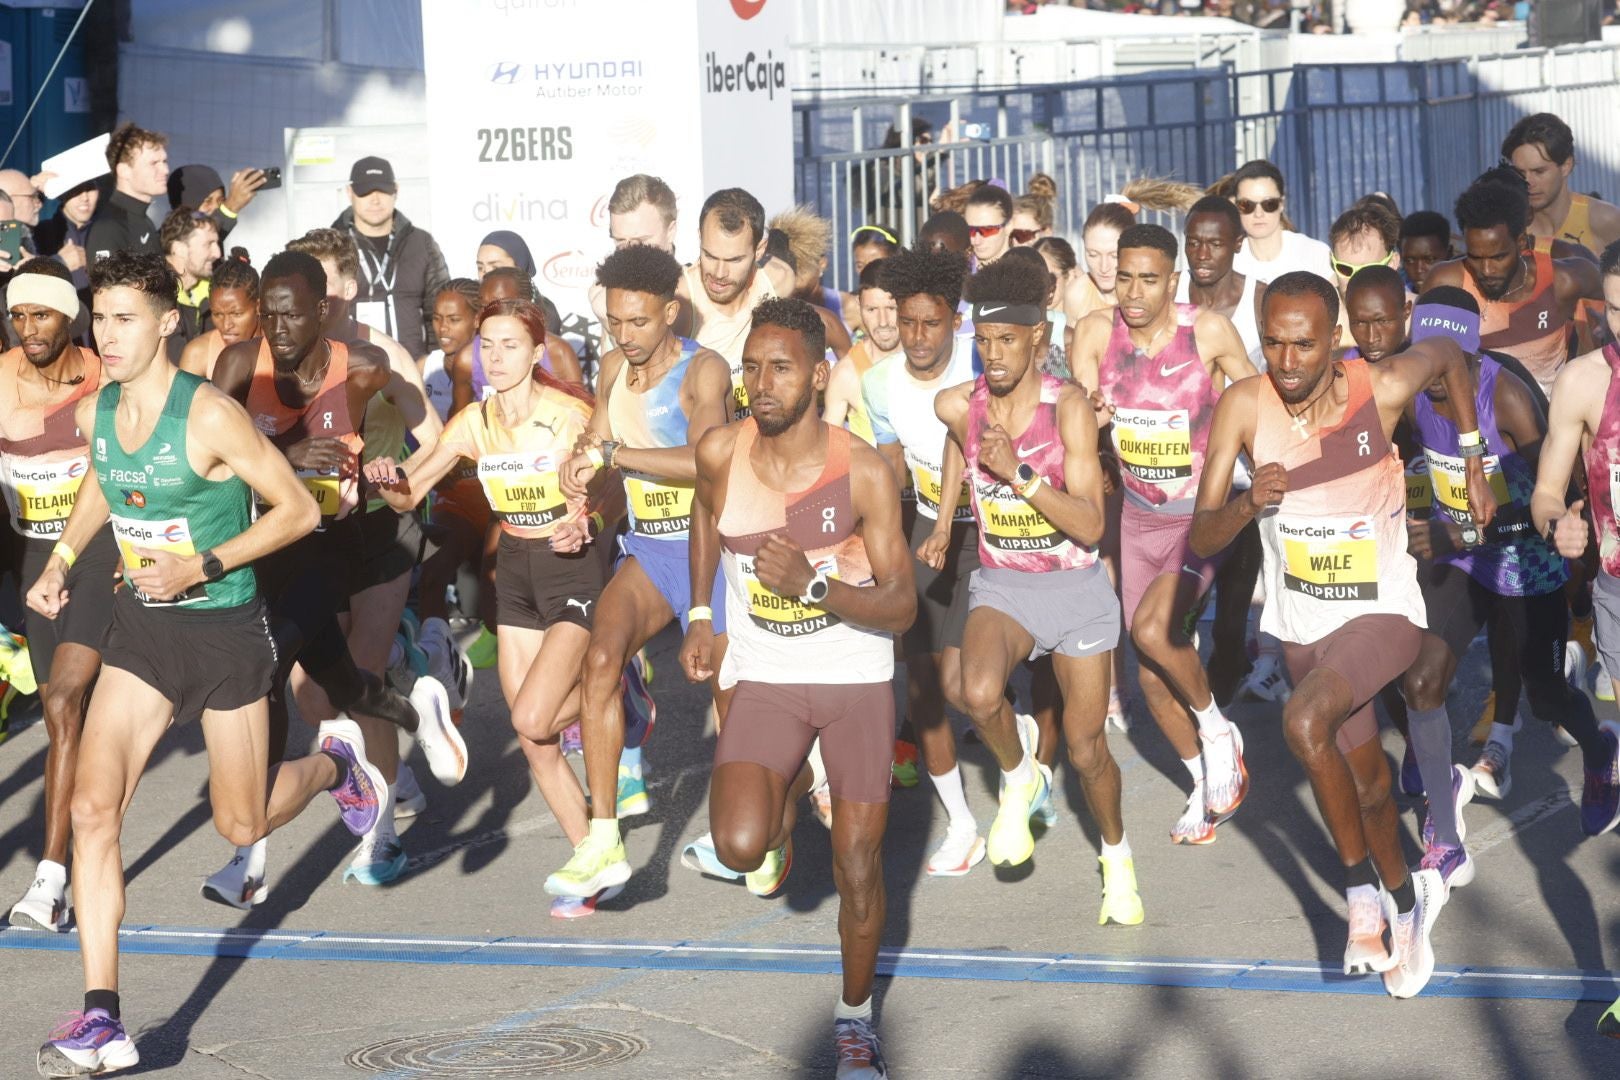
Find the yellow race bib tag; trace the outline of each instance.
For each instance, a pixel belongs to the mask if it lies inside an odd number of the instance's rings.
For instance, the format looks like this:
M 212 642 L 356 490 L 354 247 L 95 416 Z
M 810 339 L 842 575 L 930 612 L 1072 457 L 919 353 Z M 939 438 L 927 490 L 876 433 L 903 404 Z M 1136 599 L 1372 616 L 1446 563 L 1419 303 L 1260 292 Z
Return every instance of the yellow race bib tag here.
M 196 551 L 188 521 L 183 518 L 151 520 L 129 518 L 111 514 L 110 520 L 123 562 L 125 580 L 138 599 L 147 604 L 183 604 L 205 599 L 200 585 L 170 600 L 156 601 L 129 582 L 130 571 L 153 565 L 154 560 L 141 556 L 136 549 L 161 551 L 182 557 L 194 555 Z
M 751 414 L 748 394 L 743 382 L 743 377 L 740 366 L 733 371 L 732 377 L 733 417 L 735 421 L 745 418 Z
M 917 498 L 919 512 L 937 520 L 943 498 L 942 474 L 930 464 L 908 456 L 908 464 L 911 470 L 912 486 Z M 955 521 L 972 521 L 971 496 L 965 482 L 961 488 L 953 517 Z
M 299 478 L 317 503 L 324 524 L 336 518 L 341 508 L 341 478 L 337 473 L 311 469 L 301 469 L 296 471 Z
M 757 579 L 753 557 L 738 554 L 735 558 L 748 599 L 750 617 L 756 626 L 781 637 L 800 637 L 819 632 L 842 623 L 840 618 L 820 608 L 804 604 L 798 597 L 785 597 L 768 588 Z M 812 561 L 813 569 L 824 570 L 829 578 L 836 579 L 838 575 L 836 558 L 830 555 Z
M 1006 484 L 998 482 L 981 486 L 977 493 L 981 519 L 981 536 L 988 545 L 1002 551 L 1017 553 L 1044 552 L 1056 550 L 1068 540 L 1044 516 Z
M 632 531 L 639 535 L 655 538 L 674 538 L 684 536 L 689 532 L 694 487 L 669 485 L 626 474 L 625 483 L 627 500 L 632 513 Z
M 13 507 L 18 528 L 26 537 L 46 539 L 60 536 L 76 499 L 79 486 L 87 470 L 87 460 L 84 456 L 49 463 L 25 460 L 14 462 L 9 471 L 10 486 L 14 494 Z
M 1117 455 L 1123 467 L 1140 481 L 1153 484 L 1166 484 L 1189 480 L 1193 473 L 1189 411 L 1185 410 L 1158 410 L 1118 408 L 1112 420 L 1113 439 Z
M 1433 509 L 1433 487 L 1426 458 L 1416 457 L 1405 464 L 1406 504 L 1408 513 L 1418 517 L 1427 517 Z
M 1378 599 L 1378 550 L 1372 522 L 1364 518 L 1289 520 L 1278 518 L 1276 525 L 1284 556 L 1284 585 L 1286 589 L 1321 601 L 1371 601 Z
M 533 529 L 551 525 L 565 516 L 566 502 L 560 488 L 557 458 L 548 454 L 500 454 L 483 456 L 478 463 L 479 478 L 492 511 L 499 520 L 518 528 Z
M 1469 507 L 1464 459 L 1424 449 L 1435 503 L 1456 522 L 1472 522 L 1472 513 Z M 1481 459 L 1491 489 L 1499 506 L 1508 505 L 1509 499 L 1506 477 L 1501 471 L 1500 458 L 1495 455 L 1488 455 Z

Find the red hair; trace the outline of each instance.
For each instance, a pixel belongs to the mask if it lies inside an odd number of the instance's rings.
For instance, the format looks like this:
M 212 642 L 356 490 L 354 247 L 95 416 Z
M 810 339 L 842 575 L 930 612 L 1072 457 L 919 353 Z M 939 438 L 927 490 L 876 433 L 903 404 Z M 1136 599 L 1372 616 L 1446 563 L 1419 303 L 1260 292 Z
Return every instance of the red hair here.
M 492 317 L 512 317 L 521 323 L 536 349 L 544 348 L 547 338 L 544 312 L 538 305 L 528 300 L 514 299 L 501 299 L 489 302 L 478 315 L 477 322 L 480 328 L 485 320 Z M 536 362 L 532 370 L 534 380 L 542 385 L 572 396 L 594 406 L 594 396 L 583 387 L 557 379 Z

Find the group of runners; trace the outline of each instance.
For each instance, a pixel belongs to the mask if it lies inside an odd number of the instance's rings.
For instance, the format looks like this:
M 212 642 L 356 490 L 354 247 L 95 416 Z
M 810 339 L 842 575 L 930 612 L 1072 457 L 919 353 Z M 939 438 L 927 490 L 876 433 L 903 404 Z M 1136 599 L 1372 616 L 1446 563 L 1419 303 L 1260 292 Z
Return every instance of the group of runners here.
M 926 222 L 909 248 L 882 224 L 855 230 L 858 289 L 840 296 L 774 238 L 759 200 L 739 188 L 714 192 L 699 210 L 697 260 L 675 258 L 676 197 L 657 177 L 627 177 L 608 201 L 612 241 L 590 295 L 605 341 L 591 387 L 518 267 L 451 282 L 433 302 L 440 349 L 423 362 L 354 316 L 356 250 L 345 233 L 315 229 L 264 264 L 214 278 L 214 307 L 236 313 L 168 362 L 179 283 L 162 258 L 114 253 L 91 266 L 93 349 L 73 339 L 81 304 L 68 271 L 45 259 L 24 264 L 7 289 L 18 347 L 0 357 L 0 445 L 28 610 L 27 633 L 49 734 L 42 861 L 10 922 L 55 932 L 68 927 L 67 855 L 87 988 L 82 1015 L 40 1049 L 43 1076 L 99 1075 L 137 1063 L 118 999 L 118 926 L 124 913 L 120 826 L 148 758 L 170 723 L 202 720 L 215 827 L 236 850 L 202 895 L 247 910 L 268 891 L 266 836 L 329 792 L 358 844 L 345 879 L 392 882 L 407 860 L 394 824 L 426 804 L 397 732 L 410 732 L 437 784 L 456 785 L 470 767 L 458 726 L 473 670 L 447 623 L 449 586 L 495 630 L 498 682 L 532 777 L 573 849 L 545 880 L 554 916 L 588 916 L 632 877 L 619 820 L 650 809 L 641 749 L 657 718 L 644 647 L 678 621 L 683 675 L 711 687 L 717 733 L 707 832 L 686 846 L 682 862 L 770 897 L 790 875 L 797 812 L 806 801 L 830 829 L 843 967 L 833 1033 L 839 1078 L 887 1076 L 871 996 L 885 912 L 882 848 L 896 758 L 895 661 L 906 661 L 905 726 L 947 816 L 926 871 L 949 877 L 1030 860 L 1038 825 L 1055 823 L 1062 748 L 1100 833 L 1098 924 L 1138 925 L 1146 917 L 1107 729 L 1124 721 L 1119 656 L 1133 648 L 1132 690 L 1186 768 L 1187 809 L 1164 827 L 1175 844 L 1210 845 L 1250 792 L 1243 734 L 1224 711 L 1242 688 L 1282 703 L 1282 734 L 1309 782 L 1344 874 L 1347 974 L 1376 973 L 1395 998 L 1418 994 L 1435 969 L 1431 932 L 1453 889 L 1473 881 L 1463 811 L 1474 798 L 1508 796 L 1519 696 L 1583 755 L 1582 830 L 1595 837 L 1620 823 L 1620 727 L 1598 722 L 1579 676 L 1620 650 L 1620 546 L 1612 487 L 1620 456 L 1620 210 L 1568 190 L 1574 152 L 1566 125 L 1543 113 L 1515 126 L 1494 169 L 1458 197 L 1452 224 L 1362 199 L 1322 245 L 1287 228 L 1282 173 L 1255 161 L 1184 205 L 1181 239 L 1115 197 L 1082 229 L 1085 269 L 1034 203 L 989 182 Z M 1456 763 L 1445 691 L 1479 632 L 1489 634 L 1496 686 L 1473 765 Z M 1375 707 L 1380 703 L 1408 740 L 1401 789 L 1427 798 L 1421 862 L 1407 866 Z M 959 734 L 982 741 L 1001 771 L 993 818 L 982 830 L 956 757 Z M 1197 625 L 1214 583 L 1225 618 L 1255 653 L 1201 658 Z M 312 754 L 289 756 L 288 696 L 317 733 Z M 582 785 L 565 752 L 576 725 L 585 763 Z M 1245 634 L 1257 580 L 1264 596 L 1257 627 Z

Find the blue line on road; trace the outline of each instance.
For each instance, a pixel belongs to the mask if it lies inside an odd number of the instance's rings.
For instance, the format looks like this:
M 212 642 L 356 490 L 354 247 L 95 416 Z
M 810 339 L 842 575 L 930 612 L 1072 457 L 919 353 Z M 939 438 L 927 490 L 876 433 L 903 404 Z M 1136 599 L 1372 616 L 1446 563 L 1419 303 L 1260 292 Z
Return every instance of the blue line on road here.
M 127 953 L 200 957 L 663 970 L 833 974 L 840 970 L 837 946 L 691 941 L 581 940 L 510 937 L 487 938 L 395 935 L 354 932 L 136 926 L 120 930 L 121 948 Z M 880 950 L 878 972 L 887 976 L 996 981 L 1189 987 L 1194 988 L 1381 995 L 1383 982 L 1375 977 L 1343 977 L 1336 969 L 1316 962 L 1027 953 L 990 950 L 911 947 Z M 1438 967 L 1423 996 L 1609 1002 L 1620 993 L 1620 979 L 1604 970 Z M 0 928 L 0 949 L 77 951 L 77 935 Z

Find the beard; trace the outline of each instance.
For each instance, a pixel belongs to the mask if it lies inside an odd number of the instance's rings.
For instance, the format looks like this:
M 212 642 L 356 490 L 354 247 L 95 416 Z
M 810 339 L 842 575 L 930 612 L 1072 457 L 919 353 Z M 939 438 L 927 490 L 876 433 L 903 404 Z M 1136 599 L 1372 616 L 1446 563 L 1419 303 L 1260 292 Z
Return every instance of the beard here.
M 814 400 L 814 389 L 808 389 L 799 400 L 768 418 L 755 415 L 757 425 L 762 435 L 773 437 L 781 434 L 793 427 L 805 416 Z

